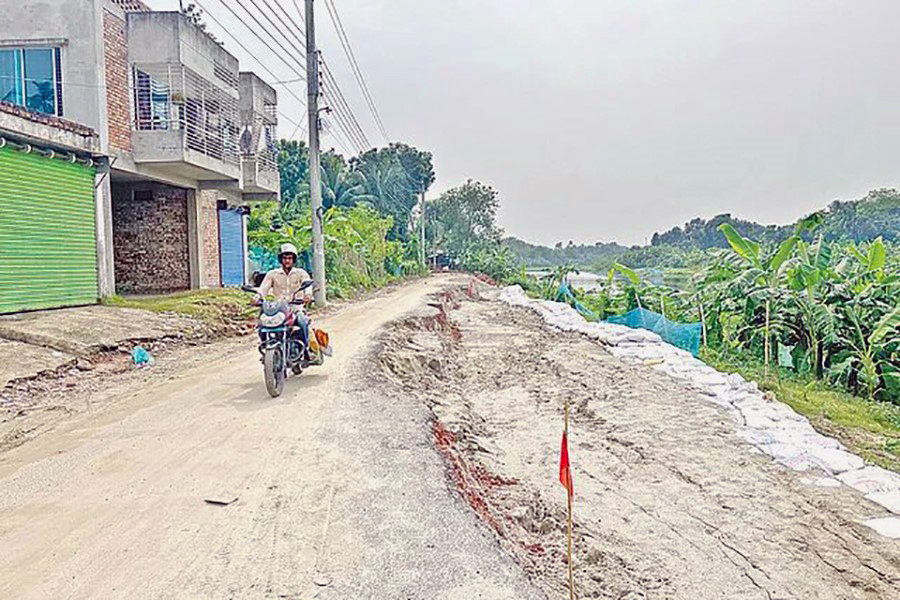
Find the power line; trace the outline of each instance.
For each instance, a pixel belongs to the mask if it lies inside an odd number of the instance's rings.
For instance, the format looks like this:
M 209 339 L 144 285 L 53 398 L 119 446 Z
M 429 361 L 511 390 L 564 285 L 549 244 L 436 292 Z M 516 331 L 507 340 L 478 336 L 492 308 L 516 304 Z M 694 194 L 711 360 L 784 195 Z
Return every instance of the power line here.
M 350 127 L 356 135 L 364 149 L 371 146 L 363 130 L 346 100 L 337 82 L 326 61 L 322 59 L 322 64 L 325 83 L 330 87 L 334 87 L 335 100 L 335 104 L 338 104 L 337 108 L 342 108 L 346 113 L 350 122 Z
M 339 129 L 335 128 L 327 132 L 334 140 L 345 152 L 349 157 L 357 153 L 350 149 L 350 145 L 344 140 L 344 136 L 339 134 L 341 133 Z
M 365 142 L 354 129 L 349 119 L 341 108 L 331 92 L 325 89 L 323 96 L 328 106 L 336 124 L 341 128 L 348 138 L 359 151 L 365 148 L 366 144 Z
M 233 39 L 243 51 L 254 60 L 270 75 L 276 79 L 273 83 L 279 84 L 290 94 L 301 103 L 302 106 L 305 106 L 305 101 L 298 96 L 292 89 L 288 87 L 284 81 L 278 81 L 278 76 L 261 61 L 233 34 L 214 16 L 203 6 L 199 0 L 192 0 L 196 4 L 204 11 L 205 15 L 214 21 L 227 35 Z M 300 126 L 294 121 L 288 119 L 293 125 Z M 301 77 L 302 82 L 306 79 Z M 205 56 L 199 52 L 198 55 Z M 233 15 L 235 12 L 231 11 Z
M 306 37 L 304 28 L 300 26 L 281 4 L 278 0 L 273 0 L 274 4 L 287 19 L 294 28 L 302 47 L 305 48 L 306 44 Z M 262 0 L 266 5 L 267 7 L 271 8 L 267 0 Z
M 333 117 L 332 121 L 336 127 L 335 131 L 339 131 L 343 133 L 344 137 L 349 140 L 355 151 L 351 154 L 359 153 L 363 147 L 357 137 L 352 133 L 352 129 L 347 123 L 346 118 L 341 111 L 331 110 Z M 327 102 L 331 98 L 327 93 L 324 97 Z
M 350 120 L 336 99 L 333 93 L 326 88 L 322 93 L 334 117 L 335 123 L 342 129 L 346 136 L 353 144 L 360 152 L 366 146 L 365 142 L 355 130 Z
M 298 48 L 270 17 L 268 13 L 259 6 L 255 0 L 249 0 L 254 6 L 270 24 L 274 30 L 278 32 L 293 51 L 301 56 L 300 60 L 292 55 L 291 56 L 301 67 L 304 73 L 306 73 L 306 66 L 302 63 L 305 59 L 305 52 Z M 273 10 L 266 0 L 261 0 L 264 5 L 275 17 L 289 32 L 294 34 L 294 36 L 302 46 L 304 43 L 294 32 Z M 270 31 L 267 31 L 268 36 L 278 43 L 278 41 Z M 237 0 L 245 10 L 247 10 L 240 0 Z M 279 46 L 283 48 L 280 43 Z
M 350 64 L 355 77 L 375 121 L 380 131 L 386 142 L 390 141 L 384 125 L 373 99 L 370 93 L 366 82 L 355 56 L 333 0 L 325 0 L 325 4 L 337 33 L 342 46 Z
M 236 18 L 261 42 L 283 63 L 289 67 L 299 77 L 304 79 L 305 69 L 297 59 L 294 59 L 299 66 L 300 70 L 290 64 L 255 30 L 242 20 L 235 10 L 224 0 L 220 0 L 223 6 Z M 268 35 L 279 47 L 287 56 L 293 56 L 292 52 L 286 48 L 281 42 L 270 33 L 269 34 L 267 29 L 246 6 L 241 0 L 236 0 L 237 3 L 263 31 L 267 31 Z M 299 71 L 302 70 L 303 74 Z
M 360 152 L 370 145 L 363 130 L 346 100 L 337 82 L 320 55 L 319 59 L 323 68 L 327 70 L 327 76 L 330 80 L 325 87 L 329 90 L 321 92 L 323 96 L 327 95 L 335 113 L 335 123 L 343 132 L 352 145 L 358 148 Z M 272 19 L 255 0 L 249 0 L 275 30 L 281 35 L 285 42 L 299 54 L 305 58 L 305 53 L 298 48 L 285 32 L 286 31 L 303 46 L 306 42 L 306 37 L 299 24 L 276 0 L 275 4 L 284 18 L 276 14 L 269 0 L 260 0 L 261 4 L 273 14 L 280 24 L 276 24 Z M 249 10 L 240 0 L 236 0 L 248 14 Z M 278 46 L 284 49 L 283 45 L 277 40 Z M 270 31 L 268 35 L 274 39 L 273 35 Z M 260 24 L 258 20 L 254 18 L 256 22 Z M 295 5 L 299 11 L 299 6 Z

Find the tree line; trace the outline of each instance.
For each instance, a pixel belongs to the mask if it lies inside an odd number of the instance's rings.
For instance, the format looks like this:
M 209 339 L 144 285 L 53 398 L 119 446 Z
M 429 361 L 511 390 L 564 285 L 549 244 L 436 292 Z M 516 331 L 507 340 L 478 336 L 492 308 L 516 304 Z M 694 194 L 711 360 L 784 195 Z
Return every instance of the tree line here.
M 326 238 L 326 276 L 331 296 L 345 296 L 357 289 L 382 285 L 394 278 L 423 272 L 428 267 L 421 260 L 419 231 L 424 218 L 428 253 L 455 267 L 486 273 L 500 278 L 513 271 L 514 263 L 509 252 L 501 247 L 502 230 L 497 225 L 498 194 L 490 186 L 470 180 L 427 201 L 422 212 L 419 197 L 429 191 L 436 178 L 431 153 L 400 142 L 347 158 L 333 149 L 322 153 L 320 160 L 324 231 Z M 259 273 L 275 266 L 278 246 L 291 241 L 301 250 L 301 259 L 310 269 L 311 227 L 309 162 L 308 148 L 304 142 L 281 140 L 278 144 L 278 167 L 281 180 L 281 195 L 278 201 L 256 203 L 252 208 L 248 229 L 251 259 Z
M 781 243 L 794 234 L 797 222 L 782 226 L 766 225 L 740 219 L 726 213 L 708 219 L 696 218 L 684 224 L 653 235 L 649 245 L 627 247 L 612 243 L 601 243 L 583 245 L 558 243 L 552 248 L 528 243 L 514 238 L 507 238 L 504 243 L 519 261 L 531 268 L 551 268 L 568 265 L 584 270 L 605 272 L 617 261 L 635 268 L 696 268 L 705 264 L 709 250 L 728 248 L 727 242 L 720 232 L 721 225 L 728 225 L 743 236 L 768 244 Z M 878 189 L 857 200 L 833 202 L 820 212 L 821 224 L 818 231 L 825 240 L 860 243 L 870 241 L 880 236 L 887 242 L 900 242 L 900 191 L 893 189 Z M 811 241 L 811 233 L 807 232 L 800 235 L 806 242 Z

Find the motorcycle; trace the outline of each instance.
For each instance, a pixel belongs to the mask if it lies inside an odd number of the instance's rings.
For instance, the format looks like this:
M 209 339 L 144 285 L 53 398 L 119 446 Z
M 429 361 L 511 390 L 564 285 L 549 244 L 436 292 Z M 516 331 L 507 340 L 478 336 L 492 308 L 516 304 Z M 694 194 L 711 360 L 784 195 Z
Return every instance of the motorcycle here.
M 261 301 L 257 327 L 260 342 L 258 347 L 263 365 L 266 389 L 270 396 L 277 397 L 281 394 L 289 370 L 298 376 L 306 367 L 322 365 L 325 356 L 331 354 L 327 334 L 323 331 L 313 329 L 311 320 L 305 313 L 305 303 L 301 300 L 296 300 L 296 293 L 291 300 Z M 308 324 L 309 340 L 304 340 L 303 329 L 298 313 L 292 306 L 301 306 L 300 310 L 307 319 Z M 297 293 L 301 293 L 313 285 L 313 280 L 307 280 L 301 286 Z M 257 288 L 243 285 L 241 290 L 256 294 Z

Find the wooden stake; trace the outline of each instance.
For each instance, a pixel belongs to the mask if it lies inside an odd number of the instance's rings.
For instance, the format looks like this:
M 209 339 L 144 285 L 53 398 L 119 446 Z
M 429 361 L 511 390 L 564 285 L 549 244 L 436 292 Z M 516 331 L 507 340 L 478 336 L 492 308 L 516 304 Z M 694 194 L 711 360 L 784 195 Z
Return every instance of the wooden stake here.
M 575 594 L 573 570 L 572 551 L 573 539 L 572 508 L 572 495 L 567 491 L 567 501 L 568 513 L 567 517 L 568 527 L 568 570 L 569 582 L 570 600 L 575 600 Z M 564 432 L 566 440 L 568 440 L 569 401 L 567 396 L 565 402 L 565 417 Z M 571 458 L 570 460 L 569 472 L 571 473 Z
M 702 327 L 702 336 L 703 346 L 707 348 L 707 330 L 703 308 L 702 301 L 698 301 L 698 305 L 699 313 L 700 318 Z

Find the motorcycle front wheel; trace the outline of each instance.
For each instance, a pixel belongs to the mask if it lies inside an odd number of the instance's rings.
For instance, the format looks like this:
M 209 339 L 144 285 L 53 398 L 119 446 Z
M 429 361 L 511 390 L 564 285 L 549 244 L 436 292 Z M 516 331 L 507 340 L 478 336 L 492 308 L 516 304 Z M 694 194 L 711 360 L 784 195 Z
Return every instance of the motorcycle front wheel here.
M 272 347 L 265 350 L 264 359 L 264 374 L 266 389 L 271 397 L 278 397 L 282 392 L 285 379 L 285 372 L 281 347 Z

